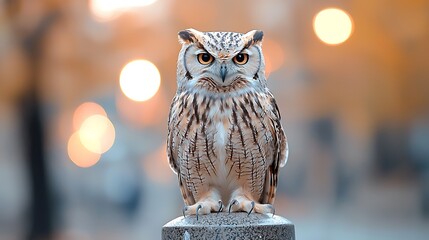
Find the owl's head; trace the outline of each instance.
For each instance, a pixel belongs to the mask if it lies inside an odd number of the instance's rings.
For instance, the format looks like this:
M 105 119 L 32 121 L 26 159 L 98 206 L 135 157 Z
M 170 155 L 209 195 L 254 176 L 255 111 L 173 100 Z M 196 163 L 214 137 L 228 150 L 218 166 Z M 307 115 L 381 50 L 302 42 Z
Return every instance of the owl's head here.
M 262 31 L 253 30 L 245 34 L 232 32 L 201 32 L 194 29 L 187 29 L 178 33 L 179 41 L 182 45 L 178 60 L 177 77 L 179 90 L 193 89 L 206 90 L 212 92 L 226 92 L 239 91 L 240 89 L 265 87 L 266 83 L 265 76 L 265 66 L 262 53 L 261 46 L 263 35 Z

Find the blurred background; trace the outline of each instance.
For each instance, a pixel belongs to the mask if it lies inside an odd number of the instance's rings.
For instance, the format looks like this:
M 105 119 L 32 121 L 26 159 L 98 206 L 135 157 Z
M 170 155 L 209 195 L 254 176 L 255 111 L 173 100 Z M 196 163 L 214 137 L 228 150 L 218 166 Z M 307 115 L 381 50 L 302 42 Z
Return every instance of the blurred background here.
M 268 85 L 277 99 L 290 148 L 289 163 L 281 170 L 275 212 L 295 222 L 297 240 L 362 239 L 426 239 L 429 235 L 429 0 L 331 0 L 208 1 L 190 0 L 0 0 L 0 240 L 29 239 L 159 239 L 162 225 L 180 215 L 183 204 L 175 175 L 168 166 L 165 150 L 168 110 L 176 89 L 176 61 L 180 46 L 177 40 L 177 31 L 191 27 L 203 31 L 228 31 L 245 32 L 260 28 L 265 34 L 263 45 L 269 78 Z

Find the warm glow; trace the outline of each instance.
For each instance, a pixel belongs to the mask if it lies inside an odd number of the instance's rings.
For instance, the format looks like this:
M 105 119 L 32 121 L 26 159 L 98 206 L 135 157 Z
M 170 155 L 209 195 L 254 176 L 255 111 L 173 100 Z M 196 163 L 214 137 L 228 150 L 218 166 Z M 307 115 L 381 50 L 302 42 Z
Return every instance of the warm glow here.
M 97 114 L 89 117 L 83 122 L 79 130 L 79 137 L 81 142 L 86 149 L 92 152 L 101 154 L 109 150 L 112 145 L 113 145 L 115 137 L 115 130 L 113 125 L 107 117 L 102 115 Z
M 89 6 L 91 11 L 96 18 L 101 21 L 106 21 L 111 20 L 118 16 L 118 15 L 124 11 L 131 10 L 135 8 L 142 7 L 149 5 L 157 1 L 155 0 L 89 0 Z
M 164 121 L 164 119 L 168 118 L 169 104 L 170 99 L 167 99 L 161 88 L 151 99 L 150 101 L 138 102 L 132 100 L 122 94 L 118 94 L 116 98 L 116 108 L 119 115 L 122 121 L 135 127 L 160 127 L 160 122 Z
M 78 132 L 75 132 L 70 138 L 68 142 L 68 154 L 72 162 L 76 164 L 77 166 L 85 168 L 90 167 L 96 164 L 100 159 L 100 154 L 94 153 L 87 150 L 82 144 L 79 138 L 79 136 Z
M 352 32 L 353 26 L 351 18 L 347 13 L 342 10 L 334 8 L 329 8 L 319 12 L 315 17 L 313 23 L 314 30 L 319 39 L 324 42 L 328 44 L 335 45 L 345 42 L 350 36 Z
M 89 117 L 96 114 L 107 116 L 107 115 L 103 107 L 96 103 L 92 102 L 86 102 L 82 104 L 75 110 L 75 111 L 73 115 L 73 124 L 74 130 L 78 130 L 81 126 L 84 121 Z
M 281 68 L 285 61 L 285 53 L 283 48 L 278 42 L 268 38 L 264 38 L 263 42 L 264 56 L 265 63 L 266 67 L 265 72 L 267 79 L 271 73 Z
M 160 85 L 160 74 L 156 66 L 150 62 L 146 60 L 135 60 L 128 63 L 122 70 L 120 76 L 120 86 L 124 94 L 129 98 L 135 101 L 145 101 L 151 98 L 156 94 L 159 89 Z

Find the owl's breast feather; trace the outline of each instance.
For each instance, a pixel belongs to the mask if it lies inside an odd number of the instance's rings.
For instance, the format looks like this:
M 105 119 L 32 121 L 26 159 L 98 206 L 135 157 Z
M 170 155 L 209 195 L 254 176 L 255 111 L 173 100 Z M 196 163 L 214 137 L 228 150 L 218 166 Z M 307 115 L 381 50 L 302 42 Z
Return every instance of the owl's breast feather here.
M 221 112 L 218 108 L 214 108 L 213 111 L 217 111 L 217 113 L 213 115 L 215 116 L 213 119 L 214 140 L 214 144 L 215 150 L 217 153 L 218 158 L 219 162 L 219 167 L 221 172 L 225 171 L 225 175 L 226 173 L 225 169 L 226 149 L 226 145 L 228 141 L 229 121 L 228 122 L 229 116 L 229 111 L 225 111 Z M 224 174 L 220 174 L 221 176 Z

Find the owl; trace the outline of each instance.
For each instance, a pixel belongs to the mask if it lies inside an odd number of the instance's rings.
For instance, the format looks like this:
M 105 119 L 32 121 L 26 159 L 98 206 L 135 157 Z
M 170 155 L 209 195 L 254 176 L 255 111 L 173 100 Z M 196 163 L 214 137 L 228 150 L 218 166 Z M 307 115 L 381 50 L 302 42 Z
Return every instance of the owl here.
M 185 206 L 183 210 L 184 215 L 197 215 L 223 211 L 234 212 L 243 211 L 249 214 L 253 212 L 265 214 L 274 212 L 273 203 L 276 195 L 279 167 L 283 167 L 287 162 L 288 150 L 287 140 L 280 121 L 281 117 L 276 101 L 267 87 L 267 81 L 265 77 L 265 64 L 261 46 L 264 32 L 255 30 L 245 34 L 232 32 L 201 32 L 194 29 L 187 29 L 178 33 L 179 42 L 183 45 L 178 56 L 177 71 L 177 91 L 171 105 L 168 123 L 167 152 L 170 166 L 177 175 Z

